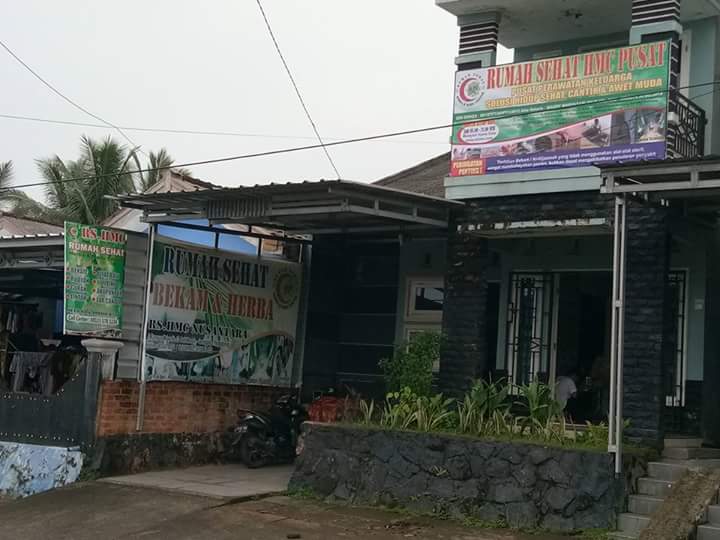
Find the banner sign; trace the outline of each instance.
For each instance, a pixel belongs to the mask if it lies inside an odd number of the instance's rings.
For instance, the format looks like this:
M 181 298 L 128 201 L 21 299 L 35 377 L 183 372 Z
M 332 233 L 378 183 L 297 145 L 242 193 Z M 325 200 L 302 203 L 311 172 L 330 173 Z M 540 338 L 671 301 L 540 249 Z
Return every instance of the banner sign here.
M 264 259 L 175 242 L 163 238 L 155 242 L 151 267 L 152 281 L 146 338 L 145 373 L 147 380 L 171 380 L 216 383 L 235 383 L 283 386 L 291 386 L 296 331 L 301 285 L 301 265 L 294 263 Z
M 122 337 L 123 299 L 127 234 L 121 231 L 101 227 L 65 222 L 64 273 L 64 334 L 117 338 Z
M 584 166 L 606 162 L 664 159 L 668 102 L 670 41 L 662 41 L 555 58 L 456 72 L 451 176 L 479 175 Z

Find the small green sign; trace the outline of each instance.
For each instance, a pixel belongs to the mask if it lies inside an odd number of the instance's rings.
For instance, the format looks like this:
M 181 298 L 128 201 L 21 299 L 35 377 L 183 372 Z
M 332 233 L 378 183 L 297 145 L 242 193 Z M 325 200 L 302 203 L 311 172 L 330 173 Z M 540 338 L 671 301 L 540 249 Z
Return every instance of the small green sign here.
M 64 301 L 64 333 L 85 336 L 119 338 L 122 334 L 123 296 L 127 234 L 121 231 L 95 226 L 65 222 L 65 278 Z

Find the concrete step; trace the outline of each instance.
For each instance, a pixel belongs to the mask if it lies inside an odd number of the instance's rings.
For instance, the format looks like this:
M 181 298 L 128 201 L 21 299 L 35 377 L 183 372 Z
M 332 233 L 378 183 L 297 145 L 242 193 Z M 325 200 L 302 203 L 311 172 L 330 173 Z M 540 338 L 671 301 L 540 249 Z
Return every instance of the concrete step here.
M 650 462 L 648 465 L 648 476 L 658 480 L 675 481 L 682 477 L 689 468 L 689 466 L 681 463 L 663 462 Z
M 619 533 L 631 537 L 637 537 L 640 533 L 650 522 L 650 518 L 647 516 L 629 513 L 621 513 L 618 518 L 618 525 Z
M 712 525 L 716 525 L 720 528 L 720 505 L 709 505 L 707 513 L 707 518 L 708 522 Z
M 720 540 L 720 526 L 712 525 L 700 525 L 697 529 L 697 540 Z
M 680 460 L 713 459 L 720 459 L 720 449 L 710 448 L 682 448 L 679 447 L 675 448 L 665 448 L 662 454 L 664 458 Z
M 640 495 L 630 495 L 628 502 L 628 509 L 630 513 L 647 516 L 651 516 L 664 500 L 662 498 Z
M 638 479 L 638 494 L 662 498 L 666 496 L 671 490 L 673 482 L 655 479 L 647 477 Z
M 669 437 L 664 440 L 664 448 L 698 448 L 702 445 L 703 441 L 701 438 L 681 437 Z

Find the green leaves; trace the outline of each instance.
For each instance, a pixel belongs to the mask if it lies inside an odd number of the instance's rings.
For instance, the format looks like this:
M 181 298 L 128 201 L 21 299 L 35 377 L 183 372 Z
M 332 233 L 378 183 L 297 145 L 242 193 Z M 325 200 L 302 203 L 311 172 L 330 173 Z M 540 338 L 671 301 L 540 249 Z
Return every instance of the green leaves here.
M 432 392 L 433 375 L 432 371 L 433 363 L 439 358 L 441 338 L 439 333 L 433 332 L 425 332 L 414 335 L 408 342 L 395 349 L 392 359 L 382 359 L 379 365 L 383 371 L 387 390 L 391 392 L 399 392 L 406 388 L 418 396 L 430 396 Z

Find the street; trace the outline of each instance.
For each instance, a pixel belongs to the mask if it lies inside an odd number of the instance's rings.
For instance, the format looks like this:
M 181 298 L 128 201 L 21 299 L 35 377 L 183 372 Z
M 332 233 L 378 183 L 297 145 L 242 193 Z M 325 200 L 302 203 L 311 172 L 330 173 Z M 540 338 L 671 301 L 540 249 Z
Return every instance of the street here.
M 291 538 L 314 540 L 338 538 L 388 540 L 407 538 L 471 540 L 557 540 L 561 538 L 552 535 L 542 536 L 472 528 L 451 522 L 410 517 L 401 514 L 371 509 L 330 506 L 312 500 L 278 497 L 234 503 L 221 502 L 216 499 L 172 493 L 155 489 L 91 482 L 83 483 L 0 505 L 0 538 L 20 538 L 24 540 L 59 539 L 85 540 L 106 539 L 212 539 L 277 540 Z

